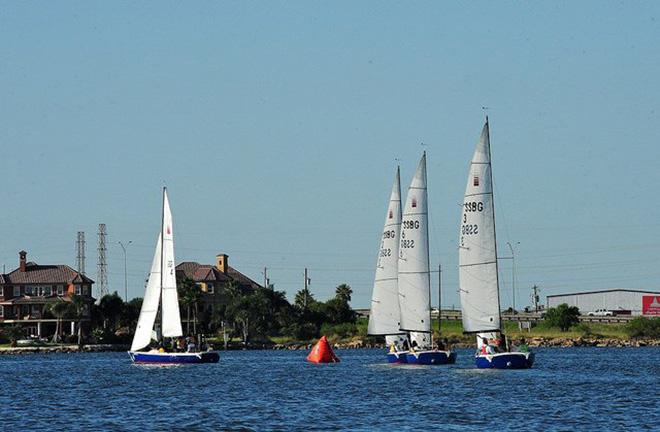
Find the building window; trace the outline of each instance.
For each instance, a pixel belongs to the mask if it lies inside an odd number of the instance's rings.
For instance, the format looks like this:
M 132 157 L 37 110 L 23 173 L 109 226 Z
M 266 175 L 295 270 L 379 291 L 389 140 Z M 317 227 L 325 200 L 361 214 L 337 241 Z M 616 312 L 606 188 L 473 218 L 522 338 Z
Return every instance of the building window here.
M 212 283 L 208 283 L 207 286 L 207 293 L 210 294 L 214 294 L 214 285 Z
M 43 288 L 42 286 L 42 291 L 41 295 L 46 296 L 51 296 L 52 294 L 52 287 L 50 286 L 44 286 Z
M 64 294 L 64 286 L 62 285 L 58 285 L 57 288 L 57 295 L 59 296 L 63 296 Z
M 13 293 L 14 297 L 17 297 L 21 295 L 21 291 L 20 286 L 14 286 Z
M 77 295 L 81 295 L 81 287 L 80 285 L 76 285 L 75 288 L 75 294 Z
M 84 287 L 83 285 L 83 289 L 82 291 L 83 295 L 89 295 L 89 287 L 85 285 Z
M 4 307 L 2 306 L 0 306 L 0 317 L 4 317 Z
M 30 296 L 34 295 L 34 288 L 35 287 L 27 285 L 29 286 L 25 286 L 24 291 L 24 292 L 26 296 Z
M 4 297 L 4 287 L 2 286 L 0 286 L 0 297 Z

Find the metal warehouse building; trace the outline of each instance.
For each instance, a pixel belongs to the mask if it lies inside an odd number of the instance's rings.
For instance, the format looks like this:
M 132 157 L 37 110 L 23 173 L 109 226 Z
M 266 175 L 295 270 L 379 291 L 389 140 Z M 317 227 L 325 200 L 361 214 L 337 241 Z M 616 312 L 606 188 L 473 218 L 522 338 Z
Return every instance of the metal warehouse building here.
M 573 306 L 577 306 L 582 314 L 586 314 L 599 309 L 605 309 L 620 314 L 643 315 L 660 315 L 660 292 L 645 291 L 624 289 L 612 289 L 606 290 L 554 295 L 547 296 L 547 307 L 555 307 L 563 303 Z

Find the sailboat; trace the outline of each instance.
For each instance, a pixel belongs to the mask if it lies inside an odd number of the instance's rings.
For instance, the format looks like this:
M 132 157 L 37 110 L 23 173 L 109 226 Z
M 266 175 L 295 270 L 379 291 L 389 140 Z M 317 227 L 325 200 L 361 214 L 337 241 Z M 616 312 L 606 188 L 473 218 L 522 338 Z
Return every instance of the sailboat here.
M 471 162 L 463 205 L 459 238 L 459 274 L 460 296 L 464 333 L 476 333 L 477 345 L 476 364 L 478 368 L 519 369 L 532 367 L 535 354 L 528 352 L 509 352 L 505 342 L 496 350 L 490 342 L 506 340 L 503 331 L 499 293 L 496 237 L 488 118 L 487 118 Z
M 432 337 L 430 293 L 430 280 L 427 195 L 426 153 L 424 152 L 421 159 L 408 191 L 402 219 L 399 249 L 398 276 L 398 282 L 400 313 L 400 330 L 409 332 L 410 340 L 410 350 L 406 356 L 407 363 L 420 364 L 440 364 L 455 363 L 456 353 L 446 350 L 433 349 Z
M 129 354 L 131 360 L 135 363 L 152 363 L 169 364 L 192 363 L 215 363 L 219 361 L 219 354 L 215 352 L 165 352 L 163 350 L 139 351 L 145 348 L 151 343 L 154 326 L 162 299 L 162 306 L 160 310 L 161 324 L 161 337 L 179 337 L 183 335 L 182 330 L 176 283 L 172 218 L 166 187 L 163 189 L 163 201 L 161 227 L 151 268 L 136 329 Z
M 389 363 L 406 363 L 408 350 L 404 348 L 407 341 L 406 333 L 400 330 L 400 314 L 398 294 L 398 275 L 399 241 L 401 225 L 401 210 L 400 171 L 398 166 L 391 192 L 381 239 L 375 275 L 367 333 L 371 335 L 385 336 L 386 346 L 390 349 L 387 358 Z

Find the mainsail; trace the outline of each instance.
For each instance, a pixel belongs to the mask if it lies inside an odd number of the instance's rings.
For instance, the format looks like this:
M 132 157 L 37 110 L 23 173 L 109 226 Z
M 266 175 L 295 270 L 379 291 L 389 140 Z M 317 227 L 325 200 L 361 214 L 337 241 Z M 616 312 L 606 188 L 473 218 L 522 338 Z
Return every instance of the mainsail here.
M 410 338 L 421 347 L 425 347 L 431 345 L 429 335 L 431 331 L 430 306 L 430 287 L 427 194 L 426 153 L 424 152 L 409 188 L 403 213 L 401 229 L 398 272 L 399 300 L 401 312 L 400 330 L 413 332 Z M 417 334 L 417 332 L 426 333 L 428 334 Z
M 182 330 L 176 282 L 172 219 L 166 188 L 163 193 L 163 219 L 162 228 L 163 248 L 162 255 L 163 263 L 162 268 L 163 272 L 162 277 L 162 332 L 164 337 L 178 337 L 183 335 Z
M 487 118 L 471 162 L 463 206 L 459 242 L 459 280 L 463 327 L 465 332 L 488 332 L 500 330 L 500 313 L 495 229 L 488 119 Z
M 147 283 L 138 321 L 131 347 L 131 351 L 137 351 L 149 345 L 152 337 L 152 332 L 158 311 L 160 297 L 161 295 L 160 275 L 161 265 L 161 236 L 159 235 L 153 260 Z
M 368 326 L 368 335 L 391 335 L 404 334 L 400 329 L 400 315 L 398 293 L 398 269 L 399 241 L 401 225 L 401 208 L 400 175 L 399 168 L 397 168 L 395 179 L 392 189 L 384 225 L 375 275 Z M 399 339 L 395 337 L 387 340 L 388 345 Z

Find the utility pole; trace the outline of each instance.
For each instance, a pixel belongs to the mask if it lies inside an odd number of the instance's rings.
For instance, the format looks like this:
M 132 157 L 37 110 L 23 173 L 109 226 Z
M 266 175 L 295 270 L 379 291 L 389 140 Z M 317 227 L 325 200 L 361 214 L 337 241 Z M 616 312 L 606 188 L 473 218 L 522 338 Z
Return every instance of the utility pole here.
M 512 306 L 513 312 L 515 315 L 516 310 L 515 295 L 515 257 L 514 250 L 510 242 L 506 242 L 511 252 L 512 268 Z M 516 244 L 520 244 L 520 242 L 516 242 Z
M 438 269 L 438 326 L 439 334 L 441 334 L 441 310 L 442 304 L 441 300 L 442 296 L 442 278 L 441 276 L 442 272 L 441 268 L 441 264 L 439 264 Z
M 80 274 L 85 275 L 85 233 L 82 231 L 77 231 L 77 269 Z
M 107 275 L 106 246 L 106 225 L 102 223 L 98 225 L 98 252 L 97 277 L 99 289 L 100 297 L 102 297 L 107 294 L 108 294 L 108 290 L 107 286 L 108 282 Z
M 537 285 L 535 285 L 532 287 L 533 293 L 532 298 L 534 303 L 535 311 L 536 312 L 538 313 L 539 308 L 538 307 L 538 303 L 540 298 L 538 293 L 539 289 Z
M 311 280 L 308 276 L 308 270 L 306 267 L 304 270 L 304 306 L 305 310 L 307 308 L 308 298 L 309 294 L 308 285 L 311 284 Z
M 270 286 L 269 282 L 269 278 L 267 276 L 267 267 L 264 267 L 263 273 L 264 275 L 264 288 L 269 288 Z

